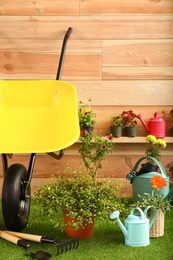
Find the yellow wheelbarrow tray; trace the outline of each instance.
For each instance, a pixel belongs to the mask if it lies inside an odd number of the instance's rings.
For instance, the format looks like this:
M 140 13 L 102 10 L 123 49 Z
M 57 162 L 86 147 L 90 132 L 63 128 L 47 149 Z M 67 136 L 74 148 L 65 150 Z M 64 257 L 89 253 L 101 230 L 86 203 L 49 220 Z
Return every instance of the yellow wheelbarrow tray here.
M 73 144 L 79 138 L 79 127 L 76 90 L 72 84 L 63 81 L 51 80 L 2 80 L 0 83 L 0 120 L 1 124 L 0 131 L 0 153 L 47 153 L 61 150 Z

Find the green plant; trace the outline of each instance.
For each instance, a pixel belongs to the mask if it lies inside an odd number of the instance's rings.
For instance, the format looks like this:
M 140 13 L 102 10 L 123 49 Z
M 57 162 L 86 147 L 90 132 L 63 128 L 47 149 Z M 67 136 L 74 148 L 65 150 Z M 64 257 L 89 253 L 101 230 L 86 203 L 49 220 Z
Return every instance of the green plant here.
M 53 217 L 60 210 L 68 210 L 68 216 L 73 219 L 75 218 L 75 221 L 70 224 L 76 229 L 83 226 L 83 224 L 91 223 L 95 222 L 96 216 L 98 216 L 103 219 L 108 218 L 111 212 L 117 209 L 125 213 L 126 209 L 125 204 L 123 204 L 121 199 L 119 198 L 118 193 L 121 186 L 114 182 L 108 179 L 106 180 L 100 181 L 93 178 L 85 172 L 79 171 L 75 171 L 68 166 L 64 173 L 54 179 L 53 183 L 45 185 L 38 190 L 35 194 L 40 208 L 42 217 L 47 216 Z M 57 219 L 53 221 L 56 227 L 58 226 L 62 227 L 63 223 Z
M 126 126 L 136 126 L 137 124 L 137 120 L 136 122 L 137 115 L 132 111 L 134 110 L 127 110 L 129 111 L 124 111 L 122 112 L 123 122 L 124 122 L 123 124 L 124 128 Z
M 100 135 L 95 135 L 94 133 L 90 133 L 84 130 L 80 138 L 81 142 L 81 145 L 79 149 L 79 153 L 84 164 L 85 170 L 75 170 L 69 167 L 68 166 L 64 172 L 58 174 L 58 177 L 55 177 L 52 183 L 43 186 L 39 188 L 35 195 L 38 200 L 40 207 L 42 216 L 52 216 L 60 210 L 67 210 L 69 218 L 76 219 L 71 224 L 76 230 L 84 224 L 95 222 L 96 216 L 98 216 L 104 219 L 109 217 L 110 214 L 115 210 L 120 210 L 122 213 L 127 211 L 125 204 L 119 196 L 119 192 L 122 186 L 115 181 L 109 179 L 103 180 L 97 178 L 97 170 L 102 167 L 102 163 L 104 156 L 112 152 L 113 146 L 112 139 L 112 135 L 108 135 L 105 139 Z M 62 225 L 57 219 L 55 225 L 57 226 Z
M 171 174 L 173 175 L 173 158 L 171 161 L 166 164 L 166 166 Z
M 146 138 L 146 140 L 150 142 L 150 146 L 149 147 L 145 152 L 146 155 L 152 157 L 153 157 L 160 161 L 161 153 L 159 149 L 160 148 L 164 148 L 166 147 L 166 143 L 165 140 L 161 139 L 157 139 L 154 135 L 147 135 Z M 153 161 L 152 160 L 148 160 L 151 161 L 149 162 L 153 164 Z
M 147 207 L 148 206 L 153 206 L 157 209 L 160 209 L 165 213 L 166 210 L 171 210 L 169 209 L 173 206 L 170 205 L 170 201 L 165 199 L 163 194 L 159 195 L 161 194 L 156 193 L 156 190 L 164 189 L 164 188 L 166 185 L 166 180 L 160 176 L 156 175 L 154 176 L 150 180 L 151 183 L 153 188 L 154 188 L 151 194 L 147 193 L 144 193 L 144 196 L 138 195 L 140 199 L 140 201 L 137 201 L 135 204 L 135 206 L 143 208 L 143 209 Z
M 80 126 L 93 126 L 96 122 L 95 120 L 96 116 L 92 109 L 91 109 L 90 105 L 91 99 L 89 99 L 88 102 L 88 104 L 84 104 L 83 101 L 80 101 L 79 104 L 78 112 L 79 118 L 79 122 Z
M 106 136 L 106 138 L 105 138 L 101 135 L 97 135 L 93 133 L 90 133 L 85 130 L 83 130 L 80 137 L 81 145 L 79 149 L 80 154 L 84 164 L 87 171 L 91 177 L 96 178 L 97 176 L 97 172 L 99 168 L 102 168 L 102 161 L 104 160 L 105 156 L 111 153 L 112 153 L 114 145 L 112 141 L 112 136 L 111 134 Z
M 117 115 L 119 116 L 115 116 L 111 118 L 111 122 L 113 126 L 123 126 L 124 125 L 123 116 L 121 115 Z

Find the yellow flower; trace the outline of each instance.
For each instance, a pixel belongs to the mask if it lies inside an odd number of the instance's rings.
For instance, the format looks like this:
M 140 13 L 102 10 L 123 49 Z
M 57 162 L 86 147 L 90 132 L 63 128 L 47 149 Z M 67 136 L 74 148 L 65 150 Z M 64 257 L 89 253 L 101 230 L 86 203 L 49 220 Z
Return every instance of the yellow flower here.
M 82 116 L 88 115 L 86 114 L 91 111 L 89 108 L 85 107 L 86 108 L 83 108 L 81 112 Z
M 157 139 L 157 143 L 160 147 L 165 148 L 166 146 L 166 144 L 165 140 L 161 139 Z
M 155 144 L 157 141 L 156 137 L 153 135 L 148 135 L 147 137 L 146 135 L 146 140 L 153 144 Z

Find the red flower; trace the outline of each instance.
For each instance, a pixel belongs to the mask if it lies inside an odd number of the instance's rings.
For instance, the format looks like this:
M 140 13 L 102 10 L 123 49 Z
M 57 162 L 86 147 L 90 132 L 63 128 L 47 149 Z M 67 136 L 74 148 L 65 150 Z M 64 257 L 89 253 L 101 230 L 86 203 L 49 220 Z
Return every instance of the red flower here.
M 166 185 L 166 180 L 160 176 L 157 175 L 152 178 L 150 180 L 151 183 L 153 188 L 158 190 L 159 192 L 160 188 L 164 189 L 164 188 L 167 184 Z

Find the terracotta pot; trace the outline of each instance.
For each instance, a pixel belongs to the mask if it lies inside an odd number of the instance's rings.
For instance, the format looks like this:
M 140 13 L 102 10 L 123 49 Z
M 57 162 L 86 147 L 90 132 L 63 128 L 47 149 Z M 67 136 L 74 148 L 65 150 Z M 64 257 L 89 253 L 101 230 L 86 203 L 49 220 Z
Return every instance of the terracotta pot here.
M 86 224 L 85 222 L 83 229 L 82 227 L 77 229 L 78 230 L 73 229 L 75 228 L 69 224 L 72 220 L 75 221 L 75 219 L 73 219 L 68 216 L 67 217 L 68 211 L 66 210 L 63 211 L 64 220 L 66 227 L 66 235 L 71 238 L 88 239 L 92 237 L 94 229 L 94 223 Z

